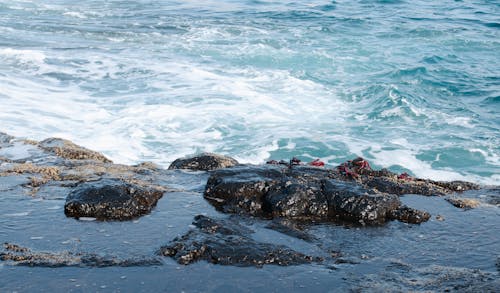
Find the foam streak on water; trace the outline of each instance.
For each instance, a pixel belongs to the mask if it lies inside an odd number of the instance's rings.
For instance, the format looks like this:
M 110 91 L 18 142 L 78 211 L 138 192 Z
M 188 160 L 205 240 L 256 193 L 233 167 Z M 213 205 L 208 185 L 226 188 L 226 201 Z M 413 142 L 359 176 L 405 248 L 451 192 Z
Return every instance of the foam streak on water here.
M 500 185 L 500 22 L 500 6 L 493 1 L 315 1 L 144 1 L 72 1 L 58 0 L 32 1 L 0 0 L 0 130 L 15 135 L 38 139 L 53 136 L 68 138 L 87 147 L 101 151 L 117 162 L 130 163 L 148 160 L 167 166 L 174 158 L 200 151 L 210 151 L 232 155 L 243 162 L 260 163 L 270 157 L 277 159 L 298 156 L 303 159 L 321 158 L 334 165 L 358 155 L 366 157 L 377 166 L 443 180 L 464 179 Z

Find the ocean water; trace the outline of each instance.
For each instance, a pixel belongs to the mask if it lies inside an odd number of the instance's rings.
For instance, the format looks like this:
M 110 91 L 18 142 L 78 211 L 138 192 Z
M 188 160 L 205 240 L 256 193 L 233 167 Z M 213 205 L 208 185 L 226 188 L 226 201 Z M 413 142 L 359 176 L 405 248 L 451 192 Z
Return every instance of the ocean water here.
M 440 180 L 464 179 L 486 184 L 500 185 L 500 2 L 487 0 L 441 1 L 404 0 L 354 1 L 247 1 L 242 0 L 196 1 L 136 1 L 0 0 L 0 130 L 16 136 L 38 139 L 55 136 L 62 137 L 103 153 L 120 164 L 152 161 L 165 167 L 176 158 L 201 151 L 209 151 L 230 155 L 245 163 L 261 163 L 270 158 L 283 159 L 297 156 L 305 161 L 320 158 L 332 166 L 357 156 L 364 156 L 375 166 Z

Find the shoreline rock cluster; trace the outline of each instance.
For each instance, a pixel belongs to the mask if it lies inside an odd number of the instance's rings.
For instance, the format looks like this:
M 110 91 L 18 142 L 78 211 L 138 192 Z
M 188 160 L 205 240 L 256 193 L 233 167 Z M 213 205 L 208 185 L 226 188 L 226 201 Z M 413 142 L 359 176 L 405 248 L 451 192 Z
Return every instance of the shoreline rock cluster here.
M 357 225 L 378 225 L 393 220 L 414 224 L 424 223 L 431 217 L 429 213 L 411 208 L 402 204 L 399 197 L 405 194 L 414 194 L 442 196 L 479 188 L 476 184 L 461 181 L 443 182 L 414 178 L 405 173 L 397 174 L 384 169 L 372 170 L 368 162 L 361 157 L 332 168 L 326 168 L 323 162 L 316 160 L 307 165 L 294 158 L 288 162 L 271 161 L 262 165 L 244 165 L 229 157 L 207 153 L 175 160 L 166 171 L 149 162 L 133 166 L 116 164 L 101 154 L 62 139 L 50 138 L 40 142 L 17 139 L 0 132 L 0 177 L 21 178 L 22 186 L 32 196 L 51 188 L 62 190 L 66 195 L 64 210 L 66 216 L 76 218 L 91 217 L 100 220 L 125 221 L 150 213 L 160 199 L 174 189 L 165 184 L 167 177 L 178 169 L 185 169 L 208 172 L 208 179 L 202 196 L 221 213 L 271 220 L 270 229 L 285 230 L 302 239 L 315 239 L 282 225 L 272 225 L 276 220 L 297 221 L 313 223 L 321 222 L 351 223 Z M 320 257 L 304 255 L 285 246 L 257 242 L 250 235 L 254 232 L 235 221 L 210 218 L 199 215 L 192 221 L 195 228 L 160 248 L 158 254 L 171 257 L 181 264 L 188 264 L 201 260 L 219 264 L 242 266 L 261 266 L 265 264 L 290 265 L 323 261 Z M 0 259 L 21 265 L 62 266 L 82 265 L 89 266 L 125 265 L 131 262 L 99 260 L 81 255 L 65 254 L 35 253 L 14 244 L 6 244 Z M 456 201 L 449 200 L 457 206 L 471 208 L 475 205 L 462 206 Z

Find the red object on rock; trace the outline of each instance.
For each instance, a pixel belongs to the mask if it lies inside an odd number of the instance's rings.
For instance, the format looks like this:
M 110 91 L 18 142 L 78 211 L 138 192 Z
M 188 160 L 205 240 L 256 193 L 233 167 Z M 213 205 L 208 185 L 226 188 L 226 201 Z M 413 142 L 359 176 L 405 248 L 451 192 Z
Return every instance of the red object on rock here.
M 342 164 L 337 167 L 337 170 L 342 173 L 346 176 L 351 176 L 351 178 L 358 178 L 359 176 L 360 175 L 350 169 L 349 166 L 348 162 Z M 350 160 L 349 162 L 351 162 Z
M 397 176 L 398 179 L 407 180 L 411 180 L 411 178 L 409 174 L 405 172 Z
M 313 160 L 313 161 L 309 163 L 309 165 L 314 166 L 321 167 L 325 166 L 325 163 L 323 162 L 319 159 L 317 159 Z
M 370 164 L 366 160 L 361 157 L 359 157 L 352 161 L 352 163 L 353 165 L 360 169 L 372 170 Z

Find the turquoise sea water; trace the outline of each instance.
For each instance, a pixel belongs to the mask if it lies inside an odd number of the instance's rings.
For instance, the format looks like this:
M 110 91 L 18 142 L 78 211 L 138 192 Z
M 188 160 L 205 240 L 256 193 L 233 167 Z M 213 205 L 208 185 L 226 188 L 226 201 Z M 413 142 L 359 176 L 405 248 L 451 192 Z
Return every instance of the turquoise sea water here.
M 464 179 L 487 184 L 500 184 L 500 3 L 496 1 L 235 1 L 128 1 L 0 0 L 0 130 L 16 136 L 41 139 L 52 136 L 63 137 L 104 153 L 116 162 L 127 163 L 150 161 L 166 166 L 174 159 L 194 152 L 207 151 L 228 154 L 245 163 L 261 163 L 270 158 L 279 159 L 297 156 L 305 161 L 320 158 L 332 165 L 362 155 L 378 167 L 388 167 L 395 171 L 407 171 L 417 176 L 443 180 Z

